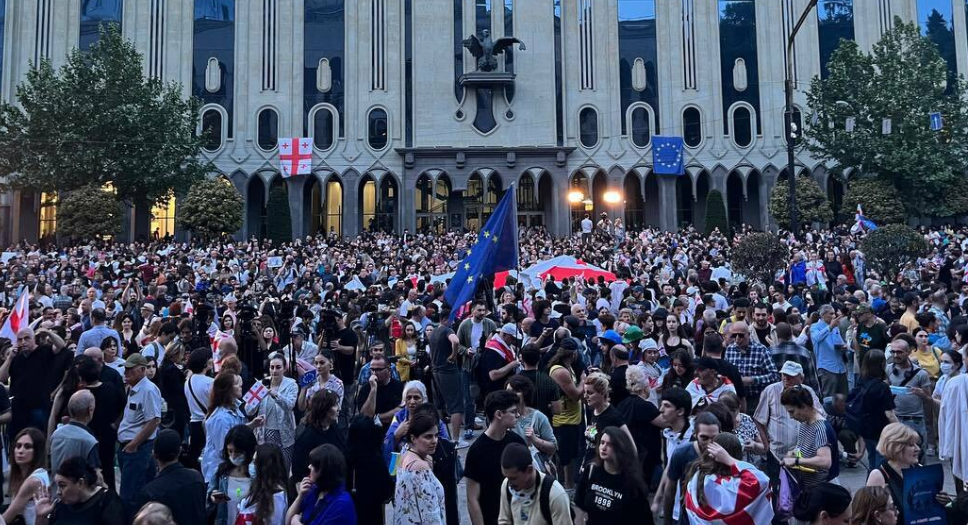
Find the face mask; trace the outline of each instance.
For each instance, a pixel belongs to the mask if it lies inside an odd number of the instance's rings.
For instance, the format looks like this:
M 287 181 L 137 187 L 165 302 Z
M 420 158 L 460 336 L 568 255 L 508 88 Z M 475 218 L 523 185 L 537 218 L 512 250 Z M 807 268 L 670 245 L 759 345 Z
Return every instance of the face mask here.
M 940 369 L 943 375 L 949 375 L 953 370 L 953 364 L 945 362 L 940 364 Z
M 243 465 L 245 462 L 245 456 L 243 455 L 239 455 L 237 456 L 230 456 L 230 461 L 235 467 Z

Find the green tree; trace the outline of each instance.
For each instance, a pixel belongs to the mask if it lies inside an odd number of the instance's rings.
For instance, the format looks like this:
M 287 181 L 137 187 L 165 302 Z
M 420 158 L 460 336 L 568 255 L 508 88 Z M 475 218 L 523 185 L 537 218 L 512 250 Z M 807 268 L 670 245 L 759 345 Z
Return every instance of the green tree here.
M 912 215 L 950 216 L 968 211 L 963 200 L 956 197 L 949 189 L 959 181 L 968 168 L 968 105 L 964 104 L 966 88 L 962 80 L 949 82 L 947 64 L 934 43 L 920 34 L 917 25 L 903 22 L 898 18 L 893 29 L 885 33 L 870 55 L 863 53 L 855 42 L 843 41 L 830 60 L 828 78 L 815 77 L 807 94 L 808 103 L 815 115 L 805 127 L 806 146 L 809 151 L 843 171 L 852 168 L 862 173 L 872 174 L 892 184 L 904 197 L 905 210 Z M 935 111 L 944 117 L 944 130 L 931 131 L 929 115 Z M 891 134 L 882 134 L 883 119 L 891 120 Z M 846 131 L 847 118 L 854 118 L 854 130 Z
M 729 230 L 724 199 L 722 193 L 718 190 L 710 190 L 707 196 L 705 214 L 705 235 L 709 235 L 718 228 L 719 232 L 725 235 L 729 234 Z
M 789 251 L 786 245 L 775 235 L 769 232 L 758 232 L 747 235 L 739 240 L 732 251 L 732 268 L 750 279 L 763 283 L 772 283 L 777 271 L 785 267 L 789 257 Z
M 178 219 L 182 228 L 192 231 L 196 235 L 204 239 L 209 239 L 225 234 L 232 234 L 239 230 L 242 226 L 244 201 L 241 196 L 230 183 L 221 178 L 216 178 L 203 181 L 193 186 L 182 203 L 179 212 Z
M 896 273 L 908 262 L 913 262 L 927 253 L 928 245 L 923 236 L 908 226 L 900 224 L 891 224 L 879 228 L 865 237 L 861 246 L 862 251 L 865 255 L 868 266 L 879 274 L 883 279 L 893 279 Z
M 6 176 L 8 185 L 42 191 L 68 191 L 90 185 L 114 188 L 118 200 L 135 206 L 135 236 L 148 236 L 151 206 L 169 197 L 171 193 L 182 194 L 211 170 L 208 164 L 199 160 L 201 138 L 196 135 L 198 102 L 194 99 L 183 99 L 181 85 L 143 76 L 143 58 L 132 43 L 124 40 L 117 28 L 108 28 L 88 52 L 72 51 L 63 67 L 55 71 L 49 59 L 31 67 L 24 82 L 16 88 L 16 104 L 0 104 L 0 175 Z
M 866 176 L 849 180 L 849 185 L 844 195 L 843 208 L 846 214 L 852 214 L 859 203 L 862 207 L 865 216 L 879 225 L 893 223 L 903 223 L 906 217 L 903 200 L 897 190 L 889 181 L 885 181 L 876 177 Z
M 61 200 L 57 207 L 57 232 L 60 236 L 80 241 L 106 237 L 113 237 L 121 231 L 121 205 L 112 193 L 99 186 L 89 185 L 69 192 Z
M 797 206 L 799 214 L 799 219 L 802 224 L 809 224 L 815 222 L 826 224 L 833 220 L 833 212 L 826 195 L 814 179 L 808 176 L 801 176 L 797 178 L 796 190 Z M 777 182 L 771 192 L 768 206 L 770 214 L 783 229 L 790 229 L 789 198 L 789 186 L 788 181 L 782 180 Z
M 270 191 L 267 206 L 267 237 L 275 243 L 292 242 L 292 227 L 290 209 L 287 192 L 283 185 L 272 186 Z

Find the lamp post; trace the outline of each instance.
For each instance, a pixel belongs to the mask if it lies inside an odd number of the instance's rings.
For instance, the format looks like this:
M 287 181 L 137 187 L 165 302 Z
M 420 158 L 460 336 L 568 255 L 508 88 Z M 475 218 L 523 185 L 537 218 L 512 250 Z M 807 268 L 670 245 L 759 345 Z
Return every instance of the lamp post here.
M 793 47 L 795 38 L 810 12 L 817 5 L 817 0 L 810 0 L 790 34 L 787 43 L 787 57 L 785 87 L 785 121 L 788 164 L 790 222 L 791 230 L 795 236 L 799 228 L 798 213 L 796 199 L 795 154 L 796 131 L 793 116 L 793 100 L 794 84 L 793 76 Z

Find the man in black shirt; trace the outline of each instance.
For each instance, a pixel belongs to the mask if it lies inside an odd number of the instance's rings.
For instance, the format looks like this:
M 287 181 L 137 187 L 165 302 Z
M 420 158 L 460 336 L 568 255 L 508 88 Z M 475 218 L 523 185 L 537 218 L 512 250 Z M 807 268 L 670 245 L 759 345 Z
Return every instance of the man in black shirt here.
M 491 525 L 497 523 L 502 494 L 501 489 L 504 479 L 499 459 L 506 446 L 512 443 L 526 444 L 522 438 L 510 431 L 517 423 L 519 416 L 517 394 L 507 390 L 499 390 L 489 394 L 485 400 L 485 411 L 489 425 L 482 435 L 472 444 L 467 453 L 464 475 L 466 479 L 466 497 L 469 514 L 473 525 Z
M 204 523 L 206 519 L 206 486 L 199 471 L 182 466 L 178 459 L 181 448 L 181 438 L 175 430 L 165 429 L 158 433 L 153 448 L 153 455 L 158 467 L 158 474 L 154 479 L 146 484 L 138 496 L 137 503 L 138 508 L 151 501 L 162 503 L 171 510 L 174 524 Z
M 538 368 L 541 357 L 540 351 L 534 343 L 525 346 L 522 350 L 520 357 L 523 369 L 519 374 L 529 379 L 534 385 L 534 408 L 542 412 L 550 421 L 555 413 L 561 411 L 562 405 L 560 388 L 549 375 Z
M 517 335 L 517 327 L 512 323 L 507 323 L 487 342 L 480 356 L 481 361 L 480 365 L 482 377 L 478 378 L 482 389 L 482 395 L 486 396 L 491 392 L 505 388 L 506 379 L 514 373 L 519 366 L 519 362 L 515 355 L 513 345 Z
M 324 333 L 318 344 L 320 350 L 327 349 L 332 351 L 335 357 L 334 374 L 343 381 L 345 386 L 350 386 L 356 383 L 355 373 L 356 357 L 359 340 L 355 332 L 346 326 L 344 317 L 339 314 L 335 314 L 335 325 L 336 329 L 332 334 Z
M 375 356 L 370 363 L 370 375 L 367 384 L 361 386 L 357 399 L 357 409 L 364 415 L 368 417 L 379 417 L 384 429 L 388 428 L 395 414 L 400 410 L 403 393 L 403 384 L 399 381 L 392 378 L 389 369 L 390 365 L 384 356 Z
M 626 347 L 620 343 L 612 347 L 610 351 L 612 370 L 610 374 L 610 389 L 609 400 L 611 404 L 617 406 L 630 395 L 627 387 L 626 378 L 626 374 L 629 364 L 629 353 Z
M 88 426 L 98 441 L 98 451 L 101 465 L 113 465 L 117 440 L 117 429 L 115 425 L 121 417 L 126 403 L 126 395 L 123 386 L 105 382 L 101 377 L 101 370 L 108 367 L 99 367 L 98 363 L 91 357 L 84 355 L 77 359 L 75 365 L 79 378 L 79 387 L 86 388 L 95 397 L 95 409 L 93 417 Z M 111 490 L 115 490 L 115 468 L 102 468 L 102 473 L 106 486 Z M 117 372 L 110 370 L 108 371 L 117 376 Z
M 34 330 L 25 327 L 17 333 L 17 340 L 11 349 L 9 356 L 0 367 L 0 382 L 10 382 L 10 394 L 13 398 L 12 405 L 12 419 L 8 427 L 9 436 L 15 436 L 22 429 L 31 426 L 45 430 L 51 407 L 51 394 L 60 380 L 56 377 L 55 362 L 65 343 L 59 336 L 46 329 L 37 329 L 37 335 L 44 334 L 49 338 L 51 344 L 37 345 Z

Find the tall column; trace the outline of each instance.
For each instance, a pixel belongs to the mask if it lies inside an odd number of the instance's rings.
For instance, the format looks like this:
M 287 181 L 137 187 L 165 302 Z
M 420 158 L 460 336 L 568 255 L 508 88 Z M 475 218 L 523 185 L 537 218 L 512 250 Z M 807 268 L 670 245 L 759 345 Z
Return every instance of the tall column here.
M 307 176 L 294 176 L 286 178 L 287 192 L 290 210 L 291 229 L 294 240 L 306 236 L 304 218 L 304 188 L 307 180 Z
M 676 177 L 664 176 L 658 176 L 659 196 L 659 207 L 660 229 L 667 231 L 675 231 L 677 228 L 676 220 L 677 216 L 677 198 L 676 185 L 677 181 Z

